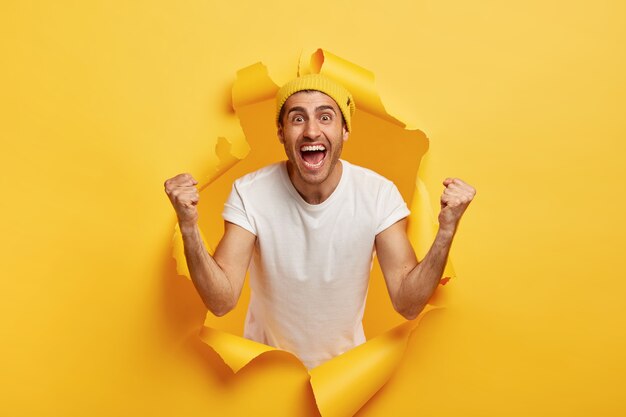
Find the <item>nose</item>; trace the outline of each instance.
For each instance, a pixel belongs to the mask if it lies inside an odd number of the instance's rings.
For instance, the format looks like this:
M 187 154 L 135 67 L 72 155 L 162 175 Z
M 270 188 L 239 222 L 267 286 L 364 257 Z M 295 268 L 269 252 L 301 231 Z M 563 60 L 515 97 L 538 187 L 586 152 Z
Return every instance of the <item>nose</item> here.
M 304 133 L 306 137 L 313 139 L 319 137 L 321 133 L 321 130 L 319 125 L 317 121 L 313 119 L 307 122 Z

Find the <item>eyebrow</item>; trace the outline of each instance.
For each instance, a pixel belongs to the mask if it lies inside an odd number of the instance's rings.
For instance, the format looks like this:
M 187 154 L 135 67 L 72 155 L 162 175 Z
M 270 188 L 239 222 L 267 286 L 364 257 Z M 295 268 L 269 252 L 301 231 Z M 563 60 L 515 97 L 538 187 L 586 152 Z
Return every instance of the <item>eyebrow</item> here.
M 315 110 L 317 112 L 324 110 L 332 110 L 336 115 L 336 112 L 333 106 L 329 105 L 323 105 L 316 107 Z M 295 106 L 295 107 L 290 108 L 287 113 L 288 114 L 292 113 L 293 112 L 301 112 L 306 113 L 306 109 L 303 107 L 299 106 Z

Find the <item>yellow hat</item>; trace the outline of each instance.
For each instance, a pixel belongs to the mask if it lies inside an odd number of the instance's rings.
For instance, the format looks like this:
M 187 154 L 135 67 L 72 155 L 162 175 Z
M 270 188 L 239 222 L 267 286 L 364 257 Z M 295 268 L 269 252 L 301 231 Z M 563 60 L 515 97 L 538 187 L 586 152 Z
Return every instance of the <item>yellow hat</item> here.
M 292 95 L 300 91 L 307 90 L 312 90 L 319 91 L 331 97 L 337 104 L 342 113 L 348 131 L 351 131 L 351 117 L 355 111 L 355 106 L 353 98 L 349 91 L 341 85 L 330 79 L 320 74 L 309 74 L 294 79 L 283 86 L 278 92 L 276 96 L 276 123 L 278 124 L 282 107 L 288 98 Z

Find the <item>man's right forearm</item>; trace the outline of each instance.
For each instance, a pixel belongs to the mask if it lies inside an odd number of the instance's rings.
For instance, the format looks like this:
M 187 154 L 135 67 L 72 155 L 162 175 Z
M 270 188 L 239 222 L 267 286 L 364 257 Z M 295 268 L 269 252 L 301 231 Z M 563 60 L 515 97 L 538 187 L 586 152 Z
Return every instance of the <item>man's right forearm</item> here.
M 185 256 L 191 278 L 201 298 L 205 305 L 211 312 L 217 316 L 221 316 L 233 309 L 236 303 L 232 285 L 226 274 L 209 253 L 203 242 L 197 223 L 188 225 L 180 224 L 181 233 L 183 238 Z

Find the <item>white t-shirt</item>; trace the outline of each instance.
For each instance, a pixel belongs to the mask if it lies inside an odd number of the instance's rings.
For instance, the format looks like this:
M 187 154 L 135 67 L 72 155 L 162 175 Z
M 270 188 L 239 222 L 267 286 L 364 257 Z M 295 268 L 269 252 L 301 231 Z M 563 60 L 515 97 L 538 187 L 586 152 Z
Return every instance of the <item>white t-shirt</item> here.
M 310 369 L 364 342 L 362 320 L 373 256 L 375 236 L 410 213 L 394 183 L 372 171 L 341 160 L 343 171 L 339 184 L 329 198 L 320 204 L 312 205 L 304 201 L 290 181 L 285 162 L 273 164 L 236 180 L 223 212 L 224 219 L 242 227 L 254 234 L 257 238 L 250 269 L 251 298 L 244 329 L 244 337 L 291 352 L 295 355 Z

